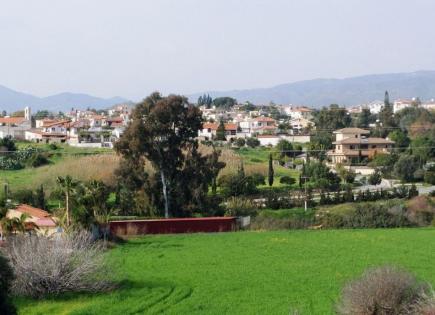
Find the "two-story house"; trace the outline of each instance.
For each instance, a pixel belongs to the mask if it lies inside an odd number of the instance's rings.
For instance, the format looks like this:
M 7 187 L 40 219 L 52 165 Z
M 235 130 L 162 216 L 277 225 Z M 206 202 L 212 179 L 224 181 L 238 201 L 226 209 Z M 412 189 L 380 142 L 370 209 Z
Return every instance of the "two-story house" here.
M 354 164 L 361 163 L 364 159 L 371 158 L 377 154 L 388 154 L 393 146 L 395 142 L 388 139 L 380 138 L 368 137 L 370 131 L 358 128 L 344 128 L 333 132 L 337 138 L 333 144 L 336 147 L 326 153 L 332 163 L 347 163 Z

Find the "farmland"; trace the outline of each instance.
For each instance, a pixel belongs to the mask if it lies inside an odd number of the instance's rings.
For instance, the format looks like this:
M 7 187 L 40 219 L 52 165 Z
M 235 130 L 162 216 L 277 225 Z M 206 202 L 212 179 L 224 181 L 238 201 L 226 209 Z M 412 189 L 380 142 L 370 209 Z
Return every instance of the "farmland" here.
M 39 301 L 24 299 L 16 299 L 20 314 L 155 314 L 159 313 L 172 314 L 289 314 L 290 309 L 298 309 L 304 314 L 332 314 L 334 304 L 344 283 L 362 273 L 367 267 L 389 264 L 401 266 L 413 272 L 419 277 L 435 284 L 433 262 L 435 258 L 435 228 L 419 229 L 294 231 L 264 232 L 243 232 L 211 234 L 149 236 L 130 240 L 107 251 L 107 258 L 114 270 L 112 278 L 120 286 L 112 292 L 96 294 L 75 294 Z

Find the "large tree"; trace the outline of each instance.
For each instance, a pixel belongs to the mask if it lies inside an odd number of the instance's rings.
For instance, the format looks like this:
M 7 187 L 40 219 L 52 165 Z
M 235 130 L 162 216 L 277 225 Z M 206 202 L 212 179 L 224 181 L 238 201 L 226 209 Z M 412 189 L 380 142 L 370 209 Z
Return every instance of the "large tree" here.
M 175 95 L 164 97 L 157 93 L 153 93 L 136 106 L 132 114 L 132 120 L 126 129 L 121 139 L 116 143 L 115 148 L 124 158 L 132 163 L 141 164 L 148 160 L 160 178 L 161 193 L 163 197 L 164 211 L 165 217 L 169 217 L 171 212 L 179 215 L 185 205 L 186 189 L 199 194 L 205 190 L 204 183 L 198 180 L 211 181 L 212 176 L 204 173 L 207 160 L 198 152 L 198 144 L 196 137 L 203 123 L 202 115 L 198 108 L 188 103 L 187 98 Z M 201 176 L 199 179 L 194 176 Z M 183 194 L 179 195 L 181 190 Z
M 331 132 L 338 129 L 349 127 L 351 123 L 351 118 L 350 116 L 344 107 L 340 107 L 336 104 L 332 104 L 328 108 L 324 108 L 315 114 L 315 122 L 317 130 Z

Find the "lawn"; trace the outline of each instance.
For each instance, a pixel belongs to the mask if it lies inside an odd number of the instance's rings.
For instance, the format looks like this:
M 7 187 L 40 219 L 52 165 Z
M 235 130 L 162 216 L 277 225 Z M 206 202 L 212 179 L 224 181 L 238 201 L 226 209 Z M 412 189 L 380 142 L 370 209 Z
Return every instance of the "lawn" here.
M 340 289 L 345 282 L 361 274 L 366 267 L 390 264 L 402 266 L 412 271 L 422 278 L 435 284 L 434 262 L 435 258 L 435 229 L 398 229 L 380 230 L 341 230 L 262 232 L 245 232 L 210 234 L 153 236 L 142 237 L 117 246 L 108 252 L 108 259 L 114 267 L 114 275 L 108 275 L 121 283 L 120 288 L 111 293 L 74 295 L 43 301 L 18 299 L 19 314 L 155 314 L 159 313 L 172 314 L 289 314 L 290 309 L 297 308 L 304 314 L 332 314 L 333 305 L 339 294 Z

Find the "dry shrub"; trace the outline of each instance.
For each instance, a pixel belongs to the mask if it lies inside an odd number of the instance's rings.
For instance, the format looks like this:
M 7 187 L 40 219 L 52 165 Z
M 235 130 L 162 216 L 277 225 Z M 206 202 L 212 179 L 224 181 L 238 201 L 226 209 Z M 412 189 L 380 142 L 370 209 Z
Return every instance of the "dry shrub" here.
M 252 200 L 247 198 L 241 197 L 230 197 L 225 203 L 225 216 L 244 216 L 253 215 L 257 213 L 258 207 L 256 203 Z
M 414 198 L 408 201 L 407 206 L 407 216 L 410 222 L 420 226 L 426 226 L 430 224 L 434 220 L 435 216 L 435 204 L 430 197 L 421 195 Z
M 413 275 L 403 270 L 396 268 L 387 266 L 368 270 L 364 273 L 362 277 L 346 285 L 342 292 L 341 300 L 337 307 L 338 314 L 345 315 L 391 315 L 414 314 L 416 306 L 424 300 L 428 290 L 428 286 L 417 281 Z
M 104 259 L 104 248 L 102 242 L 94 242 L 91 234 L 85 230 L 71 233 L 55 239 L 35 235 L 10 237 L 6 245 L 5 252 L 11 263 L 16 277 L 12 284 L 12 290 L 15 294 L 40 298 L 49 295 L 56 295 L 66 292 L 78 292 L 82 291 L 97 292 L 111 288 L 110 282 L 103 279 L 109 274 Z
M 108 185 L 114 185 L 116 182 L 114 174 L 115 169 L 119 166 L 119 157 L 113 154 L 101 154 L 82 157 L 70 157 L 53 165 L 45 166 L 40 168 L 41 170 L 34 178 L 31 184 L 34 188 L 42 184 L 49 192 L 56 187 L 56 178 L 59 176 L 64 176 L 69 175 L 78 180 L 83 181 L 88 181 L 92 179 L 104 181 L 103 182 Z
M 435 292 L 430 292 L 432 293 L 426 294 L 411 308 L 411 314 L 416 315 L 435 315 Z

